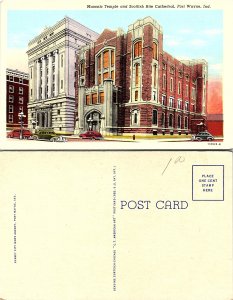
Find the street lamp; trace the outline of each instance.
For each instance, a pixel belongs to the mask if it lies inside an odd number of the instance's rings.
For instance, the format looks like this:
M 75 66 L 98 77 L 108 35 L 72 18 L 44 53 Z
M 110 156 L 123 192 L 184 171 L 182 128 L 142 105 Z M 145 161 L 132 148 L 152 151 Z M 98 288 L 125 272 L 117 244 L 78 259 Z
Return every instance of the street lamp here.
M 20 137 L 18 138 L 22 139 L 23 137 L 23 118 L 27 116 L 25 115 L 24 115 L 22 111 L 17 115 L 19 116 L 20 126 Z
M 89 125 L 89 130 L 93 129 L 92 128 L 92 124 L 93 120 L 91 117 L 91 115 L 87 121 Z

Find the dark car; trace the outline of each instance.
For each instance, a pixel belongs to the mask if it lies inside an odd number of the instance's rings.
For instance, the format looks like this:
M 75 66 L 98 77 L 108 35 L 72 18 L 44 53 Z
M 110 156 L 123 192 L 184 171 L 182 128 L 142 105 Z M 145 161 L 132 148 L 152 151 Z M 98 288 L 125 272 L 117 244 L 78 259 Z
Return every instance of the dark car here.
M 103 138 L 101 134 L 99 132 L 95 131 L 87 131 L 87 132 L 80 134 L 79 137 L 83 139 L 101 139 Z
M 20 138 L 21 130 L 21 129 L 15 129 L 11 131 L 7 134 L 7 138 Z M 22 129 L 22 137 L 24 139 L 28 139 L 32 137 L 32 132 L 30 130 L 26 129 Z
M 209 141 L 211 141 L 215 138 L 207 131 L 203 132 L 199 132 L 198 134 L 192 136 L 192 140 L 200 141 L 204 140 Z
M 53 129 L 46 128 L 44 129 L 40 129 L 36 130 L 35 134 L 33 135 L 33 139 L 36 140 L 48 140 L 52 142 L 66 142 L 67 140 L 66 138 L 62 136 L 55 133 Z

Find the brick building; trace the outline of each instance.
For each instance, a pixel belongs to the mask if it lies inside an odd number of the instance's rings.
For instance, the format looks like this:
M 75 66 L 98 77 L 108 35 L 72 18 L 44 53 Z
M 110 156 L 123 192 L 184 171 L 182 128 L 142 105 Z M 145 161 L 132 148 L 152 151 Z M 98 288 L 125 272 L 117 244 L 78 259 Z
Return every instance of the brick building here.
M 18 113 L 23 112 L 25 116 L 23 120 L 24 123 L 24 127 L 27 127 L 28 122 L 27 115 L 28 94 L 29 92 L 29 74 L 22 72 L 18 70 L 7 69 L 6 72 L 6 113 L 7 127 L 8 129 L 20 127 Z
M 116 31 L 105 29 L 95 42 L 83 47 L 78 51 L 76 67 L 76 88 L 77 110 L 76 133 L 90 129 L 98 130 L 104 134 L 128 134 L 132 133 L 149 134 L 178 134 L 196 132 L 205 129 L 207 86 L 207 62 L 203 60 L 179 61 L 163 50 L 163 29 L 151 16 L 137 21 L 128 27 L 127 34 L 120 29 Z

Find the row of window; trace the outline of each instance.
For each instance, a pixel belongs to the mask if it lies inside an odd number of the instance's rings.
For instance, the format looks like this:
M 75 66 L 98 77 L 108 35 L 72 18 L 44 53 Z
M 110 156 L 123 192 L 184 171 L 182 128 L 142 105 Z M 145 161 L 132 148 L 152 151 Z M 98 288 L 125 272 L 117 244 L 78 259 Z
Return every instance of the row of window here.
M 86 96 L 86 105 L 90 105 L 94 104 L 92 105 L 99 104 L 103 104 L 104 102 L 104 92 L 100 92 L 99 94 L 95 93 L 87 95 Z
M 10 103 L 14 103 L 14 95 L 9 95 L 8 103 L 9 102 Z M 19 96 L 18 101 L 19 104 L 23 104 L 24 100 L 24 97 L 23 96 Z
M 133 48 L 133 57 L 134 59 L 142 56 L 142 41 L 136 41 L 138 42 L 134 43 Z M 158 58 L 158 47 L 157 43 L 153 42 L 153 47 L 152 52 L 153 50 L 152 58 L 157 60 Z
M 172 107 L 170 108 L 175 108 L 174 105 L 174 99 L 173 97 L 169 97 L 169 101 L 167 104 L 167 100 L 165 95 L 162 95 L 162 105 Z M 182 102 L 184 102 L 180 99 L 178 99 L 177 102 L 177 109 L 182 109 Z M 189 111 L 189 103 L 190 102 L 186 101 L 184 103 L 184 109 L 185 111 Z
M 9 75 L 8 79 L 9 77 L 9 81 L 13 82 L 22 83 L 23 83 L 23 78 L 19 77 L 14 77 L 13 75 Z
M 167 88 L 167 85 L 166 74 L 163 74 L 162 88 L 165 89 Z M 174 92 L 174 79 L 172 76 L 170 79 L 170 91 L 173 92 Z M 194 101 L 196 97 L 196 91 L 195 87 L 192 87 L 191 93 L 191 97 Z M 182 92 L 182 86 L 180 80 L 178 83 L 177 90 L 177 92 L 180 96 Z M 190 85 L 186 84 L 185 89 L 185 96 L 188 97 L 189 95 L 189 86 Z
M 138 126 L 140 121 L 140 111 L 138 110 L 133 110 L 131 113 L 131 125 L 136 126 Z M 152 115 L 152 125 L 157 126 L 158 126 L 158 112 L 157 110 L 153 110 Z M 174 116 L 173 114 L 169 114 L 168 119 L 168 127 L 174 128 Z M 179 114 L 177 117 L 177 128 L 181 129 L 182 125 L 182 118 Z M 165 113 L 162 113 L 161 118 L 161 126 L 164 127 L 166 126 L 165 121 Z M 188 127 L 188 117 L 185 116 L 184 119 L 184 129 L 187 129 Z
M 14 93 L 15 91 L 15 87 L 11 85 L 9 85 L 9 89 L 8 89 L 10 93 Z M 23 87 L 19 87 L 19 88 L 18 92 L 19 90 L 19 94 L 23 94 L 24 92 L 24 88 Z
M 9 113 L 14 113 L 14 106 L 13 105 L 9 105 L 8 110 Z M 23 112 L 23 106 L 20 106 L 19 108 L 19 112 Z
M 185 77 L 185 79 L 188 83 L 190 79 L 190 76 L 188 74 L 184 74 L 182 70 L 178 70 L 178 74 L 179 78 L 181 78 Z M 176 70 L 174 66 L 170 66 L 169 71 L 170 74 L 174 75 Z M 162 69 L 165 70 L 167 69 L 167 65 L 164 61 L 162 64 Z M 197 80 L 193 79 L 193 83 L 197 82 L 195 81 Z

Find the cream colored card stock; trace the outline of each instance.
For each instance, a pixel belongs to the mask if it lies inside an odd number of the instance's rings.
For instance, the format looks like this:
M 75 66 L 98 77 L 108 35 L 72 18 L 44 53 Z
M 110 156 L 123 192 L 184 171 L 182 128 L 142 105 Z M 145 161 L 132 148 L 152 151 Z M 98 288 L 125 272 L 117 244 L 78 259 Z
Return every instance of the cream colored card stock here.
M 174 300 L 228 300 L 232 299 L 232 154 L 227 152 L 145 152 L 8 152 L 0 153 L 1 172 L 0 183 L 0 241 L 1 245 L 0 266 L 0 297 L 7 300 L 57 300 L 61 299 L 78 300 L 88 299 L 95 300 L 109 300 L 113 299 L 126 300 Z

